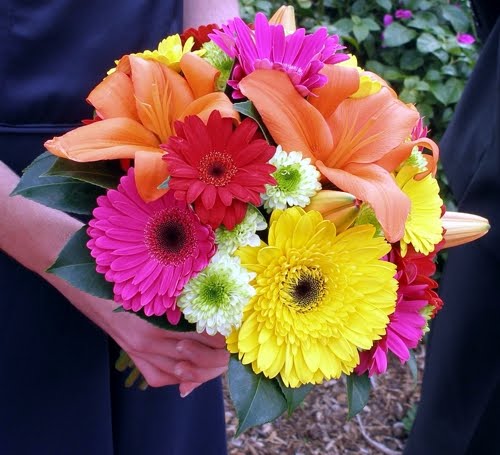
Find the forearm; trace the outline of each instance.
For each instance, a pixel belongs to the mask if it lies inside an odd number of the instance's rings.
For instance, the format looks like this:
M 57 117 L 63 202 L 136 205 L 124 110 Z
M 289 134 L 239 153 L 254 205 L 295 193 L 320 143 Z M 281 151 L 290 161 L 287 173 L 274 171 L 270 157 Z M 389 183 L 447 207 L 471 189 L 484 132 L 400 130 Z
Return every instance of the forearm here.
M 237 0 L 184 0 L 183 4 L 184 6 L 184 28 L 197 27 L 204 24 L 215 23 L 219 25 L 227 22 L 227 20 L 239 15 L 239 5 Z
M 76 307 L 105 330 L 114 305 L 111 301 L 97 299 L 86 294 L 71 286 L 63 280 L 44 271 L 56 260 L 58 254 L 70 237 L 82 226 L 81 222 L 62 212 L 44 206 L 20 196 L 9 197 L 20 178 L 0 160 L 0 249 L 27 268 L 40 275 L 62 293 Z

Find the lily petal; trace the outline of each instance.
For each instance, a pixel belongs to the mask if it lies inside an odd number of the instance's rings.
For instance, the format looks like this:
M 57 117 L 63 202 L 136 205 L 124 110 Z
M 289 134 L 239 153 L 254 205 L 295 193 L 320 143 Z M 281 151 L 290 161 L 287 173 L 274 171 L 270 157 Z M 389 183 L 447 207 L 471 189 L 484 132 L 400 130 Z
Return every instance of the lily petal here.
M 239 123 L 240 117 L 238 112 L 233 107 L 233 105 L 228 97 L 223 92 L 215 92 L 203 96 L 195 100 L 188 105 L 179 118 L 179 120 L 183 120 L 187 115 L 197 115 L 206 123 L 210 115 L 214 110 L 218 110 L 222 117 L 227 117 L 232 118 Z
M 135 180 L 138 191 L 142 199 L 148 202 L 156 200 L 166 193 L 169 189 L 158 189 L 158 186 L 165 181 L 169 174 L 167 164 L 162 158 L 162 152 L 152 153 L 149 151 L 139 151 L 135 153 L 135 161 L 134 165 L 135 171 Z
M 134 94 L 133 85 L 129 77 L 124 72 L 115 71 L 94 88 L 88 96 L 87 101 L 95 108 L 98 115 L 104 119 L 118 117 L 127 117 L 139 122 Z
M 111 159 L 134 158 L 135 152 L 141 150 L 158 152 L 159 148 L 159 142 L 156 136 L 145 128 L 139 123 L 129 118 L 111 118 L 86 125 L 75 129 L 61 136 L 49 140 L 44 143 L 47 150 L 57 156 L 81 162 L 87 162 Z
M 193 93 L 195 98 L 214 92 L 216 80 L 220 73 L 220 72 L 204 59 L 193 53 L 185 53 L 181 59 L 180 63 L 180 67 Z
M 404 233 L 405 224 L 410 208 L 410 200 L 398 187 L 390 173 L 376 164 L 361 164 L 353 163 L 349 164 L 343 169 L 335 169 L 327 167 L 323 162 L 317 160 L 316 165 L 321 173 L 343 191 L 348 192 L 371 205 L 384 231 L 386 237 L 389 242 L 393 243 L 401 239 Z
M 428 171 L 417 175 L 416 179 L 420 180 L 431 172 L 434 177 L 437 171 L 437 164 L 439 157 L 439 149 L 437 144 L 429 138 L 420 138 L 414 141 L 404 142 L 393 149 L 382 158 L 375 163 L 383 167 L 390 172 L 394 171 L 400 164 L 410 156 L 412 149 L 416 146 L 425 148 L 431 151 L 432 155 L 424 155 L 428 163 Z
M 132 55 L 129 58 L 131 70 L 131 74 L 136 100 L 137 111 L 142 124 L 157 135 L 162 143 L 173 133 L 173 122 L 178 119 L 186 107 L 195 98 L 186 80 L 175 71 L 156 61 L 143 59 Z
M 326 65 L 319 73 L 327 76 L 328 81 L 323 87 L 313 90 L 314 96 L 309 96 L 308 101 L 326 118 L 330 117 L 337 108 L 339 104 L 357 91 L 359 87 L 360 79 L 358 69 L 339 65 Z
M 333 141 L 328 126 L 319 111 L 299 94 L 285 73 L 273 70 L 256 70 L 244 78 L 239 83 L 239 87 L 242 93 L 253 102 L 276 143 L 281 145 L 286 150 L 298 150 L 306 157 L 315 159 L 319 156 L 323 156 L 332 150 Z
M 419 117 L 418 112 L 394 97 L 392 92 L 383 86 L 378 93 L 361 99 L 348 99 L 342 102 L 328 121 L 331 131 L 335 133 L 334 138 L 334 150 L 327 159 L 322 159 L 328 167 L 343 168 L 348 162 L 365 163 L 372 163 L 380 159 L 391 150 L 398 146 L 410 136 L 412 129 Z

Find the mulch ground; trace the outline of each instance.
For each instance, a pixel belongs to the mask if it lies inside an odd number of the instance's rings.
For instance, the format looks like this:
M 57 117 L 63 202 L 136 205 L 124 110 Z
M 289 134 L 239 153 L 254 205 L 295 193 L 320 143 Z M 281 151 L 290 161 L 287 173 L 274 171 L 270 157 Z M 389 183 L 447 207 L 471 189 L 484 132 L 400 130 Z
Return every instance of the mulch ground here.
M 295 411 L 291 417 L 283 416 L 274 422 L 250 429 L 235 439 L 234 435 L 237 425 L 237 419 L 233 408 L 229 401 L 227 388 L 225 386 L 226 418 L 229 455 L 334 455 L 387 454 L 394 455 L 402 452 L 407 436 L 405 425 L 405 419 L 419 400 L 420 380 L 422 375 L 425 353 L 422 345 L 417 352 L 418 380 L 416 384 L 407 365 L 400 365 L 398 361 L 391 359 L 387 374 L 376 378 L 370 401 L 357 418 L 347 420 L 347 399 L 344 381 L 331 381 L 316 387 L 311 391 L 299 409 Z

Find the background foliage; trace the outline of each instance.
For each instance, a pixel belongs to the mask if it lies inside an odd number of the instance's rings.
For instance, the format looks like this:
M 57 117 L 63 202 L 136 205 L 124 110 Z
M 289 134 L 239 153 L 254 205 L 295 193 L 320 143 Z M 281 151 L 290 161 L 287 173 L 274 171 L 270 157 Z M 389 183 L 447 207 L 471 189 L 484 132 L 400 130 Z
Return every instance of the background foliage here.
M 465 1 L 450 2 L 445 0 L 358 0 L 354 1 L 336 0 L 290 0 L 289 4 L 295 8 L 298 25 L 310 31 L 325 25 L 331 34 L 338 34 L 349 52 L 356 55 L 359 65 L 378 74 L 388 81 L 399 94 L 403 101 L 415 104 L 431 130 L 430 135 L 434 140 L 439 141 L 450 119 L 477 58 L 477 45 L 461 43 L 460 34 L 474 35 L 474 26 L 470 8 Z M 269 16 L 284 2 L 280 0 L 240 0 L 242 17 L 250 22 L 258 10 Z M 449 208 L 453 209 L 454 205 L 444 177 L 441 171 L 439 177 L 443 196 Z

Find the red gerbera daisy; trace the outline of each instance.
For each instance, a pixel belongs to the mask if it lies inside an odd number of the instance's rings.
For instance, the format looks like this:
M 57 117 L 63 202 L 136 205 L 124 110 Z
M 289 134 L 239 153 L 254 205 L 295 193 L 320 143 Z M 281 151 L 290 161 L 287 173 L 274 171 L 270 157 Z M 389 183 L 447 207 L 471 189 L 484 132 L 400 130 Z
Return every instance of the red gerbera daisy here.
M 271 174 L 277 169 L 268 163 L 276 150 L 263 139 L 254 139 L 258 126 L 252 119 L 246 119 L 234 129 L 232 119 L 222 117 L 218 111 L 212 111 L 206 126 L 199 117 L 189 116 L 184 121 L 175 123 L 177 136 L 171 136 L 167 144 L 161 146 L 167 153 L 163 158 L 168 164 L 170 174 L 169 187 L 175 194 L 176 199 L 194 203 L 195 210 L 203 223 L 207 223 L 215 229 L 222 224 L 230 230 L 244 218 L 249 203 L 257 206 L 261 204 L 260 194 L 265 192 L 265 184 L 276 184 Z
M 186 30 L 180 35 L 183 46 L 188 38 L 192 37 L 194 39 L 194 43 L 192 51 L 201 49 L 202 45 L 207 42 L 210 41 L 209 34 L 214 32 L 214 30 L 220 30 L 219 26 L 214 23 L 210 23 L 212 24 L 202 25 L 197 28 L 190 28 Z

